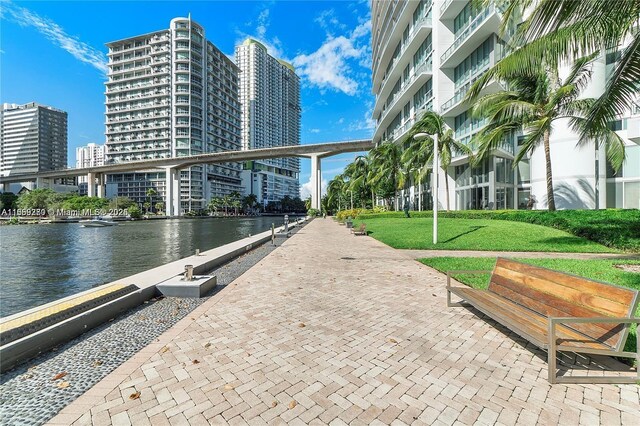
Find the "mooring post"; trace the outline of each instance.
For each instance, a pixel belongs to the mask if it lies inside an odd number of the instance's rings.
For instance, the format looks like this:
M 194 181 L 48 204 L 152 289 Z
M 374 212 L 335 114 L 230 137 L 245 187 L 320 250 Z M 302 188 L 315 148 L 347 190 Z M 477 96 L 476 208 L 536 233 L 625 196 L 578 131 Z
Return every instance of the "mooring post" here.
M 200 255 L 200 251 L 201 250 L 197 249 L 195 251 L 195 256 L 199 256 Z
M 273 222 L 271 227 L 272 233 L 272 245 L 275 245 L 275 225 Z
M 192 281 L 193 279 L 193 269 L 194 269 L 193 265 L 185 265 L 185 273 L 184 275 L 185 281 Z

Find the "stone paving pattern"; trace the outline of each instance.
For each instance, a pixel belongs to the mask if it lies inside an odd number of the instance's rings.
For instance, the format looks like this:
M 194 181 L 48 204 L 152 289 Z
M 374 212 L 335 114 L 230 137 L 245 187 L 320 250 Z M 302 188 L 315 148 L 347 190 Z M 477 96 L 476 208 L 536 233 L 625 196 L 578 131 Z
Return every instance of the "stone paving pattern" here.
M 62 409 L 142 349 L 208 299 L 163 298 L 150 301 L 87 333 L 74 339 L 52 351 L 47 352 L 3 374 L 0 379 L 0 425 L 41 425 L 48 421 Z M 268 242 L 211 271 L 217 276 L 219 287 L 229 284 L 276 248 Z M 51 379 L 62 372 L 68 373 L 57 381 Z M 276 246 L 280 245 L 283 240 L 277 239 Z
M 637 424 L 640 414 L 640 387 L 633 385 L 548 385 L 546 355 L 464 308 L 446 308 L 443 275 L 370 238 L 356 237 L 330 220 L 316 219 L 276 250 L 141 351 L 53 418 L 51 424 L 141 425 L 270 424 L 438 424 L 627 424 Z

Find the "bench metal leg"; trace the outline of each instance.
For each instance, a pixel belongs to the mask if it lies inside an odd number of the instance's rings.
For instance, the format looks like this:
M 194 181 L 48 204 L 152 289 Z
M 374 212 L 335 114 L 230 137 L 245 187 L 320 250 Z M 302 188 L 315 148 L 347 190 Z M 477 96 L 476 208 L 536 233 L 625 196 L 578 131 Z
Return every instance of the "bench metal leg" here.
M 550 384 L 556 383 L 557 375 L 556 377 L 557 367 L 557 355 L 555 331 L 555 322 L 550 321 L 548 327 L 549 344 L 548 351 L 548 380 Z
M 622 376 L 602 376 L 598 377 L 590 376 L 579 376 L 557 377 L 557 346 L 555 330 L 557 321 L 556 319 L 550 319 L 548 327 L 549 344 L 548 345 L 548 380 L 550 384 L 564 383 L 583 384 L 631 384 L 640 383 L 640 333 L 637 333 L 636 338 L 637 341 L 635 357 L 636 361 L 636 377 Z M 629 357 L 629 353 L 612 354 L 609 356 L 618 356 Z

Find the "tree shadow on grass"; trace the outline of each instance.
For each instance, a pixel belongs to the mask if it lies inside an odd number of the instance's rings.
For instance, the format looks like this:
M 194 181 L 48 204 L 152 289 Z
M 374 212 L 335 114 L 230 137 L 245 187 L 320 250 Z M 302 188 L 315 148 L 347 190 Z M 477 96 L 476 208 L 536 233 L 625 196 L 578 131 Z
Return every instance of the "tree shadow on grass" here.
M 474 232 L 482 228 L 488 227 L 485 225 L 481 225 L 483 226 L 471 226 L 468 231 L 461 233 L 453 237 L 446 240 L 442 241 L 442 243 L 448 243 L 453 241 L 463 236 Z

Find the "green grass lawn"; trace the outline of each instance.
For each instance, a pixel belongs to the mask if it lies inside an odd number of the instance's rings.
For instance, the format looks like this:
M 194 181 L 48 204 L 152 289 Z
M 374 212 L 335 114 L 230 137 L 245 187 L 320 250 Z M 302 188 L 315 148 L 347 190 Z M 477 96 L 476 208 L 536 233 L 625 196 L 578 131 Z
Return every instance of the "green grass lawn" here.
M 357 226 L 361 221 L 365 223 L 370 236 L 392 247 L 400 249 L 429 249 L 503 251 L 587 252 L 594 253 L 619 252 L 616 250 L 553 228 L 521 222 L 482 219 L 438 218 L 438 244 L 434 246 L 432 242 L 432 218 L 426 217 L 398 218 L 370 217 L 355 221 Z
M 533 210 L 487 210 L 441 211 L 440 216 L 444 218 L 500 220 L 522 222 L 546 226 L 568 232 L 573 235 L 584 238 L 617 249 L 632 252 L 640 252 L 640 209 L 607 209 L 605 210 L 562 210 L 553 212 Z M 391 217 L 400 218 L 404 216 L 403 212 L 391 212 L 373 213 L 365 211 L 359 213 L 359 218 L 366 220 L 370 218 Z M 411 212 L 413 217 L 432 217 L 432 212 L 427 211 Z
M 640 261 L 626 260 L 579 260 L 557 259 L 516 259 L 523 262 L 588 278 L 638 290 L 640 290 L 640 274 L 623 271 L 613 265 L 628 264 L 640 265 Z M 466 274 L 454 275 L 455 280 L 475 288 L 486 289 L 488 285 L 491 271 L 495 265 L 496 259 L 471 257 L 458 258 L 448 257 L 418 259 L 422 263 L 444 273 L 450 270 L 488 270 L 488 274 Z M 625 346 L 625 350 L 633 352 L 636 350 L 636 326 L 632 325 L 630 334 Z M 640 307 L 637 308 L 636 316 L 640 316 Z

